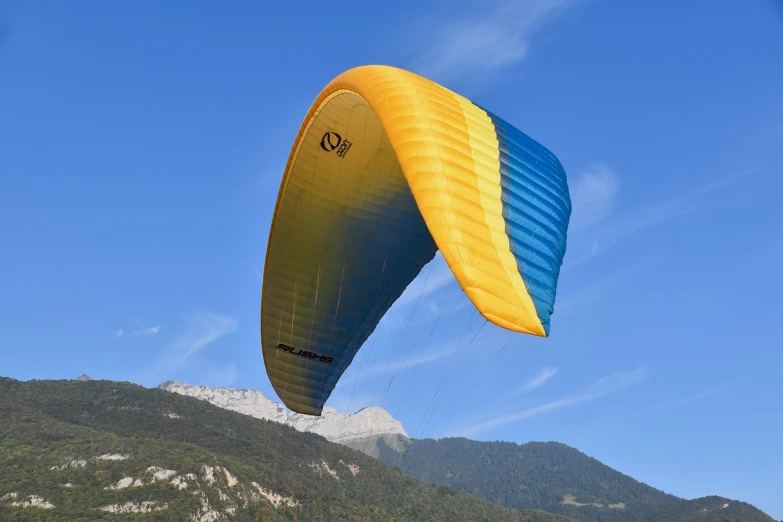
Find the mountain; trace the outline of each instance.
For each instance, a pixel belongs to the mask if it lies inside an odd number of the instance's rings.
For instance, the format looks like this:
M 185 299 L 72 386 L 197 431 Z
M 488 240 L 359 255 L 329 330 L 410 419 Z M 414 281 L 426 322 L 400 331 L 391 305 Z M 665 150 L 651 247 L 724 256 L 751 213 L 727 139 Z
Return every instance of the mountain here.
M 407 435 L 401 423 L 381 407 L 367 407 L 353 414 L 339 414 L 334 408 L 326 407 L 320 417 L 288 413 L 283 404 L 274 402 L 256 390 L 222 388 L 211 388 L 204 386 L 195 386 L 175 381 L 167 381 L 160 384 L 158 388 L 167 391 L 197 398 L 222 408 L 241 413 L 260 419 L 264 419 L 286 424 L 302 432 L 316 433 L 331 441 L 357 449 L 375 457 L 379 457 L 377 441 L 382 438 L 389 445 L 395 445 L 399 435 L 407 440 Z
M 392 447 L 379 440 L 380 460 L 406 474 L 431 482 L 451 487 L 515 509 L 539 509 L 568 516 L 575 519 L 589 522 L 645 520 L 688 522 L 722 520 L 750 520 L 774 522 L 772 518 L 749 504 L 719 497 L 686 500 L 663 492 L 633 479 L 566 445 L 553 442 L 532 442 L 520 445 L 508 442 L 481 442 L 460 438 L 401 440 Z
M 266 520 L 339 521 L 466 521 L 566 522 L 568 518 L 533 510 L 519 511 L 505 508 L 446 486 L 430 484 L 395 471 L 373 458 L 312 433 L 300 432 L 288 426 L 230 411 L 194 398 L 126 383 L 106 381 L 19 381 L 0 377 L 0 520 L 187 520 L 208 522 Z
M 352 415 L 342 415 L 329 408 L 325 408 L 323 418 L 286 414 L 283 405 L 272 401 L 257 391 L 206 387 L 170 382 L 159 385 L 162 389 L 199 398 L 216 405 L 253 416 L 285 423 L 303 431 L 314 431 L 331 440 L 359 450 L 411 476 L 457 489 L 515 509 L 539 509 L 568 516 L 585 522 L 604 521 L 659 520 L 683 522 L 737 519 L 769 522 L 773 519 L 749 504 L 719 497 L 688 500 L 668 494 L 633 479 L 568 446 L 554 442 L 518 444 L 506 442 L 480 442 L 459 438 L 410 440 L 401 424 L 382 408 L 367 408 Z

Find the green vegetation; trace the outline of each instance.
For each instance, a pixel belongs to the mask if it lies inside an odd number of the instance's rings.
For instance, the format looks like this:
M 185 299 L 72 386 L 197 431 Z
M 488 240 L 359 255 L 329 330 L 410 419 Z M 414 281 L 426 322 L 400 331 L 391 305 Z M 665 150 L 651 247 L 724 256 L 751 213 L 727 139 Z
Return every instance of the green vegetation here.
M 566 518 L 538 511 L 518 511 L 502 507 L 443 485 L 433 485 L 405 475 L 359 452 L 285 426 L 224 410 L 193 398 L 125 383 L 102 381 L 18 381 L 0 377 L 0 520 L 208 520 L 211 513 L 219 515 L 218 520 L 385 521 L 524 521 L 565 522 Z M 110 513 L 100 509 L 124 510 L 149 510 L 145 513 Z M 43 503 L 44 507 L 24 507 L 24 503 Z
M 749 504 L 717 497 L 689 500 L 670 495 L 635 480 L 564 444 L 533 442 L 521 445 L 505 442 L 481 442 L 460 438 L 412 440 L 401 438 L 392 448 L 384 441 L 378 441 L 379 457 L 386 464 L 414 477 L 460 490 L 515 509 L 539 509 L 590 522 L 621 522 L 639 520 L 690 522 L 721 520 L 751 520 L 769 522 L 773 519 Z M 407 447 L 399 451 L 400 443 Z

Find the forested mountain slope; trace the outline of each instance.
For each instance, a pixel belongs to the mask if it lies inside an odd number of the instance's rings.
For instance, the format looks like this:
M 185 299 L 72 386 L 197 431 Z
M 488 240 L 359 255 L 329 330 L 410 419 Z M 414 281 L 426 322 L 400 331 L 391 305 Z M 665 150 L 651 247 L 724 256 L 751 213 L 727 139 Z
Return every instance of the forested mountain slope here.
M 0 520 L 167 520 L 436 521 L 566 521 L 562 517 L 538 511 L 515 511 L 446 487 L 433 485 L 397 472 L 377 460 L 313 434 L 299 432 L 287 426 L 228 411 L 196 399 L 136 385 L 107 381 L 18 381 L 0 377 Z
M 461 438 L 411 440 L 401 438 L 392 446 L 379 440 L 380 459 L 385 463 L 417 478 L 455 488 L 516 509 L 540 509 L 586 521 L 606 521 L 659 520 L 687 522 L 737 519 L 769 522 L 773 519 L 749 504 L 719 497 L 687 500 L 662 492 L 617 471 L 567 445 L 551 442 L 532 442 L 520 445 L 508 442 L 482 442 Z

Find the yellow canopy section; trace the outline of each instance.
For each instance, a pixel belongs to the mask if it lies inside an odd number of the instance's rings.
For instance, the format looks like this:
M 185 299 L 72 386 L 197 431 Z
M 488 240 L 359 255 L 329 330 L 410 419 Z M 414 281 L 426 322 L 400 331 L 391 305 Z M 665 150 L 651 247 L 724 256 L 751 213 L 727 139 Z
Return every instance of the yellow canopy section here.
M 505 329 L 546 337 L 558 273 L 565 250 L 565 234 L 571 209 L 564 172 L 554 155 L 500 119 L 457 94 L 410 72 L 386 66 L 367 66 L 349 70 L 331 81 L 314 102 L 297 136 L 283 178 L 272 223 L 265 267 L 261 315 L 264 361 L 273 386 L 288 408 L 301 413 L 318 414 L 339 378 L 386 311 L 439 249 L 465 293 L 483 316 Z

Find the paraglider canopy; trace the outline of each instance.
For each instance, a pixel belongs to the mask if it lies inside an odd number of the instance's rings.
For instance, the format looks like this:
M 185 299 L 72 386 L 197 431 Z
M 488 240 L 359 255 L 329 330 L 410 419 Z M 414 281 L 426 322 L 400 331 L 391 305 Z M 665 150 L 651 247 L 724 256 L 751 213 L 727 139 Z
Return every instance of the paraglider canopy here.
M 269 238 L 264 275 L 261 314 L 261 332 L 264 361 L 272 385 L 284 403 L 295 412 L 318 416 L 336 383 L 391 305 L 439 249 L 465 294 L 487 320 L 509 330 L 539 336 L 548 336 L 571 207 L 564 168 L 551 152 L 509 124 L 456 93 L 413 73 L 386 66 L 363 66 L 344 72 L 327 85 L 312 105 L 295 140 L 281 183 Z

